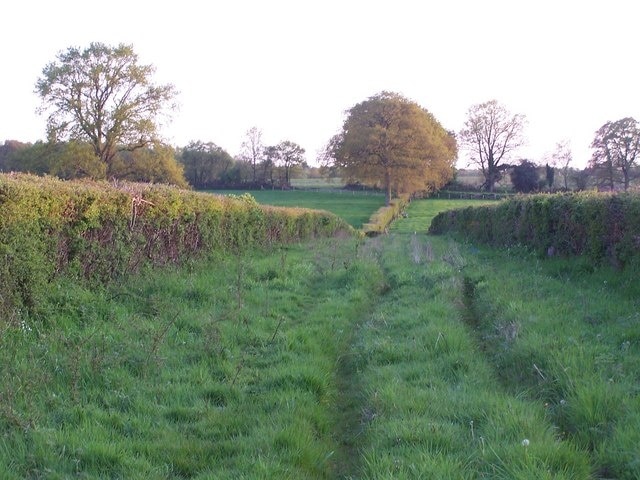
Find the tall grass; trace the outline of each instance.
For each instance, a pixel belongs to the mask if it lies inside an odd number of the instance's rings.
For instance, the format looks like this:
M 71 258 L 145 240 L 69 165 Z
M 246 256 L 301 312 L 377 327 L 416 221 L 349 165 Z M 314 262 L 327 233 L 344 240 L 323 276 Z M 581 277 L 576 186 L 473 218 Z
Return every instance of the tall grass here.
M 369 395 L 362 407 L 361 421 L 367 425 L 361 448 L 363 461 L 354 478 L 378 479 L 449 478 L 543 478 L 584 479 L 589 477 L 590 467 L 588 455 L 568 441 L 558 438 L 542 404 L 513 394 L 503 387 L 471 331 L 462 320 L 460 271 L 468 263 L 465 254 L 453 243 L 421 236 L 396 236 L 388 239 L 382 254 L 381 261 L 391 288 L 361 328 L 360 342 L 354 345 L 353 353 L 359 360 L 360 381 Z
M 322 240 L 306 247 L 287 247 L 251 256 L 232 256 L 174 271 L 167 270 L 102 289 L 88 290 L 69 281 L 52 283 L 41 317 L 28 317 L 21 326 L 3 323 L 0 339 L 0 471 L 6 479 L 39 478 L 331 478 L 333 452 L 339 449 L 335 439 L 335 400 L 337 393 L 334 367 L 355 316 L 368 309 L 382 278 L 375 266 L 358 261 L 353 240 Z
M 498 251 L 473 248 L 473 258 L 463 274 L 475 284 L 472 301 L 476 317 L 476 336 L 503 385 L 513 394 L 530 399 L 544 406 L 546 415 L 557 430 L 559 436 L 590 455 L 597 475 L 607 478 L 631 479 L 640 476 L 640 455 L 637 447 L 640 437 L 638 384 L 640 367 L 640 332 L 638 310 L 639 286 L 634 273 L 617 271 L 606 267 L 594 269 L 588 260 L 547 259 L 543 261 L 521 249 Z
M 333 238 L 248 253 L 234 252 L 92 288 L 65 276 L 51 279 L 40 308 L 14 321 L 0 323 L 0 478 L 34 478 L 287 479 L 404 479 L 427 478 L 482 479 L 635 479 L 640 475 L 640 441 L 638 284 L 633 274 L 593 267 L 588 262 L 554 258 L 546 261 L 518 249 L 500 251 L 414 233 L 365 239 Z M 411 203 L 405 222 L 415 218 L 422 203 Z

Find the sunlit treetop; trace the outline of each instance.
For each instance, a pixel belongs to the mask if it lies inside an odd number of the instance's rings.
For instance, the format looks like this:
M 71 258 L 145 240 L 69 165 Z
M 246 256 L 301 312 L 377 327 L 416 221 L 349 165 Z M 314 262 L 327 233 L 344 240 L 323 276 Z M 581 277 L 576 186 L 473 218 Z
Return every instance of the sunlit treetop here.
M 440 188 L 452 178 L 454 164 L 457 157 L 456 138 L 440 124 L 431 113 L 414 102 L 394 92 L 382 92 L 356 105 L 349 110 L 341 132 L 330 140 L 325 153 L 329 163 L 341 170 L 348 180 L 356 180 L 366 184 L 384 188 L 388 204 L 393 194 L 412 193 L 419 191 L 431 191 Z
M 57 141 L 70 139 L 90 142 L 97 157 L 109 167 L 118 151 L 132 151 L 158 141 L 160 120 L 176 107 L 174 101 L 177 93 L 173 85 L 155 85 L 151 79 L 156 69 L 151 65 L 140 65 L 132 46 L 122 44 L 112 47 L 99 43 L 92 43 L 85 50 L 72 47 L 58 54 L 56 60 L 46 66 L 36 84 L 36 91 L 42 102 L 38 112 L 47 115 L 47 135 L 50 140 Z

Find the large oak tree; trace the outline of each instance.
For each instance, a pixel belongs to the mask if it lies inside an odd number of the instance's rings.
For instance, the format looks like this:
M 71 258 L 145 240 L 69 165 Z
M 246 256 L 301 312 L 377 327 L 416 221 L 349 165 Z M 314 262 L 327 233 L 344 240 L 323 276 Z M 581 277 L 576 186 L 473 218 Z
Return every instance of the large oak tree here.
M 464 126 L 460 133 L 461 144 L 471 152 L 471 162 L 479 166 L 483 174 L 485 180 L 482 186 L 489 191 L 493 191 L 495 184 L 501 179 L 503 172 L 511 166 L 505 163 L 511 153 L 523 145 L 523 138 L 522 133 L 526 117 L 520 114 L 512 114 L 503 106 L 495 100 L 472 106 L 468 111 L 468 116 Z
M 155 85 L 151 78 L 155 71 L 153 66 L 140 64 L 132 46 L 122 44 L 112 47 L 99 43 L 92 43 L 84 50 L 73 47 L 58 54 L 57 59 L 46 66 L 36 84 L 36 92 L 41 98 L 40 112 L 47 115 L 47 136 L 51 141 L 70 140 L 85 141 L 91 144 L 96 155 L 110 170 L 116 154 L 121 151 L 132 151 L 149 145 L 157 140 L 159 123 L 162 114 L 167 113 L 174 107 L 173 103 L 176 93 L 173 85 Z
M 441 126 L 434 116 L 416 103 L 392 92 L 382 92 L 356 105 L 349 110 L 341 132 L 331 139 L 325 151 L 325 161 L 333 167 L 337 167 L 349 181 L 357 180 L 366 185 L 384 188 L 386 195 L 386 203 L 389 204 L 393 194 L 432 190 L 440 188 L 453 178 L 453 167 L 458 154 L 455 137 Z

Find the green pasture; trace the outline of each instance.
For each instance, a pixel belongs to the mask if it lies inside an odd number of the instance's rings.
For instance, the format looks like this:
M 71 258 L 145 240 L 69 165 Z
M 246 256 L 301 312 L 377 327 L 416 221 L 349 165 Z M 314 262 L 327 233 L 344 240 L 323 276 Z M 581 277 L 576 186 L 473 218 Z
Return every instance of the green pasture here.
M 237 195 L 249 193 L 261 204 L 289 207 L 298 207 L 327 210 L 343 218 L 355 228 L 361 228 L 375 211 L 384 205 L 384 195 L 370 192 L 336 191 L 275 190 L 267 190 L 249 191 L 239 190 L 229 191 L 214 191 L 214 193 L 226 195 L 230 194 Z M 441 211 L 475 205 L 489 204 L 496 201 L 490 200 L 456 199 L 422 199 L 413 201 L 409 216 L 401 222 L 392 224 L 391 231 L 398 233 L 426 232 L 433 217 Z
M 309 189 L 319 189 L 342 188 L 344 185 L 344 181 L 340 178 L 295 178 L 291 180 L 291 184 L 294 188 Z
M 451 199 L 421 199 L 417 200 L 413 200 L 406 212 L 406 217 L 392 224 L 390 231 L 396 233 L 426 233 L 433 218 L 442 211 L 479 205 L 496 203 L 492 200 Z
M 288 207 L 296 207 L 309 208 L 329 211 L 341 217 L 355 228 L 361 228 L 363 224 L 367 222 L 373 212 L 385 204 L 385 199 L 383 194 L 367 192 L 358 192 L 341 190 L 323 191 L 291 190 L 253 190 L 249 191 L 239 190 L 231 191 L 225 190 L 212 192 L 224 195 L 232 194 L 237 195 L 248 193 L 254 197 L 260 204 Z

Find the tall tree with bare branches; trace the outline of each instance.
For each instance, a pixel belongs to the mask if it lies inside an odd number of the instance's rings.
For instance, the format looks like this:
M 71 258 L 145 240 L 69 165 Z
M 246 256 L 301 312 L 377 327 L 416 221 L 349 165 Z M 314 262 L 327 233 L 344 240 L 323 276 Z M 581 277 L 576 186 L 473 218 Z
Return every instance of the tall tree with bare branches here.
M 565 190 L 568 190 L 568 178 L 569 166 L 572 161 L 572 153 L 570 144 L 569 140 L 565 139 L 557 143 L 555 150 L 552 154 L 553 163 L 560 168 L 563 176 L 563 185 Z
M 470 162 L 479 166 L 485 179 L 482 187 L 489 191 L 493 191 L 497 182 L 502 178 L 502 173 L 510 166 L 505 162 L 510 158 L 510 154 L 523 145 L 523 128 L 526 121 L 524 115 L 511 113 L 495 100 L 479 104 L 474 105 L 468 110 L 467 119 L 459 135 L 460 142 L 471 154 Z
M 254 184 L 257 182 L 257 166 L 263 159 L 265 147 L 262 142 L 262 131 L 254 126 L 249 129 L 245 134 L 245 139 L 242 143 L 241 148 L 242 148 L 240 156 L 242 159 L 250 164 L 252 168 L 252 180 Z

